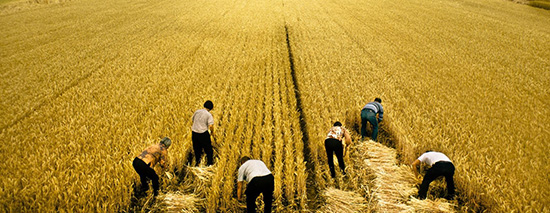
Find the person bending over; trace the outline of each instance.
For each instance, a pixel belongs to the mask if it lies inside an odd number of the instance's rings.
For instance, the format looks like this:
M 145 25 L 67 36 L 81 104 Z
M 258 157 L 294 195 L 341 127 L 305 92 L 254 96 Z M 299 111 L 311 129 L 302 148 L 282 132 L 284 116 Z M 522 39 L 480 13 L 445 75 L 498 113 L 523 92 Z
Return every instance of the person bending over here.
M 438 152 L 431 151 L 427 151 L 412 163 L 413 169 L 417 177 L 418 175 L 418 168 L 421 163 L 425 163 L 431 166 L 427 171 L 420 186 L 418 194 L 418 199 L 425 199 L 429 188 L 429 184 L 434 180 L 440 176 L 444 176 L 447 184 L 447 188 L 448 194 L 446 198 L 449 199 L 453 199 L 455 191 L 453 176 L 455 171 L 455 167 L 449 158 L 445 154 Z
M 133 166 L 136 172 L 139 174 L 141 182 L 141 193 L 146 192 L 149 188 L 148 181 L 149 179 L 152 181 L 154 196 L 158 195 L 159 187 L 159 177 L 153 168 L 158 164 L 165 169 L 166 159 L 171 142 L 170 138 L 166 137 L 161 140 L 159 144 L 152 145 L 147 148 L 138 156 L 134 158 L 133 162 Z
M 329 168 L 331 173 L 331 177 L 334 178 L 335 176 L 335 172 L 333 156 L 335 153 L 337 158 L 339 166 L 343 174 L 345 175 L 345 164 L 343 158 L 345 154 L 347 148 L 351 143 L 351 138 L 349 133 L 347 129 L 343 127 L 340 121 L 335 122 L 333 127 L 331 127 L 329 131 L 325 140 L 325 146 Z M 344 149 L 343 138 L 345 141 L 346 149 Z
M 263 194 L 264 208 L 264 213 L 271 212 L 272 203 L 274 187 L 274 177 L 270 171 L 265 164 L 265 163 L 260 160 L 252 160 L 247 156 L 241 157 L 241 165 L 238 170 L 237 187 L 237 196 L 238 200 L 241 200 L 242 194 L 243 182 L 246 180 L 248 183 L 245 193 L 246 194 L 247 212 L 251 213 L 256 212 L 256 206 L 255 202 L 257 197 L 261 194 Z

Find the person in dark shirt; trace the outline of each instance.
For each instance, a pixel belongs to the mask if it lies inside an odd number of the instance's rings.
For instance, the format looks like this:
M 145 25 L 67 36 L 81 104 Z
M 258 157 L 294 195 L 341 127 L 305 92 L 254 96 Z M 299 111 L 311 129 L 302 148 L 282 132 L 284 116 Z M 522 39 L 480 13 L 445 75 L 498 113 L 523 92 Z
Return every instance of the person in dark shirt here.
M 168 149 L 171 144 L 170 138 L 166 137 L 161 140 L 159 144 L 152 145 L 147 148 L 138 156 L 133 160 L 133 166 L 136 172 L 139 174 L 141 182 L 141 192 L 145 192 L 149 189 L 148 180 L 149 178 L 152 182 L 154 195 L 158 195 L 159 187 L 159 178 L 154 169 L 153 169 L 155 165 L 159 164 L 163 168 L 165 168 L 166 161 L 166 157 L 168 153 Z

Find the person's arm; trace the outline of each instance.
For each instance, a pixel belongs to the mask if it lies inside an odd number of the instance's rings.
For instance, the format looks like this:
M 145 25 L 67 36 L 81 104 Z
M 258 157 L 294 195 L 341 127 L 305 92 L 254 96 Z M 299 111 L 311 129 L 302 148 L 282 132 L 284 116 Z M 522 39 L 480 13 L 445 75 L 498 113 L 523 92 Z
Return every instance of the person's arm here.
M 343 145 L 343 155 L 344 157 L 347 156 L 347 148 L 348 148 L 347 144 L 343 143 L 345 144 L 341 144 Z
M 162 169 L 164 170 L 166 167 L 167 157 L 168 151 L 166 150 L 162 150 L 164 151 L 161 151 L 160 161 L 159 163 Z
M 343 143 L 344 147 L 343 154 L 345 156 L 347 156 L 349 146 L 351 145 L 351 141 L 352 143 L 351 137 L 348 131 L 346 130 L 348 129 L 344 129 L 344 145 Z
M 415 177 L 418 177 L 419 175 L 418 168 L 421 163 L 421 161 L 417 159 L 414 160 L 416 161 L 413 161 L 411 165 L 413 170 L 415 174 Z
M 210 127 L 209 128 L 211 136 L 214 137 L 214 125 L 213 124 L 208 126 Z
M 379 121 L 380 123 L 383 119 L 383 116 L 384 112 L 383 108 L 381 104 L 379 104 L 380 108 L 379 113 Z
M 242 194 L 243 182 L 245 181 L 241 181 L 237 182 L 237 199 L 240 200 L 241 200 Z
M 344 138 L 346 145 L 350 145 L 352 142 L 352 140 L 348 130 L 346 129 L 344 129 Z
M 214 119 L 212 114 L 210 114 L 209 118 L 208 116 L 207 124 L 210 131 L 210 135 L 211 135 L 213 139 L 215 139 L 214 126 Z

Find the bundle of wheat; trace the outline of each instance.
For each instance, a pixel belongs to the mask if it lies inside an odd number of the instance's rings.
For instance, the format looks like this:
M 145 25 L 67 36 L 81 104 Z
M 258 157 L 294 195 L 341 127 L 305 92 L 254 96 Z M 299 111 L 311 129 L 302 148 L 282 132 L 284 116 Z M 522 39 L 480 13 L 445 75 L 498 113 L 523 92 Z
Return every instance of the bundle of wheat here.
M 183 186 L 183 191 L 187 191 L 191 192 L 200 197 L 204 197 L 206 195 L 206 191 L 212 184 L 212 177 L 214 174 L 215 167 L 210 166 L 208 167 L 187 167 L 185 180 Z
M 444 199 L 440 199 L 432 200 L 428 199 L 424 200 L 420 200 L 415 198 L 411 198 L 407 203 L 408 205 L 413 207 L 416 212 L 454 212 L 455 206 Z
M 366 211 L 365 210 L 367 206 L 366 201 L 361 195 L 355 192 L 339 190 L 331 187 L 324 190 L 322 194 L 325 198 L 326 202 L 324 206 L 318 212 L 349 212 L 349 213 Z
M 157 201 L 152 208 L 153 212 L 159 211 L 160 212 L 199 212 L 198 206 L 197 204 L 202 200 L 191 194 L 184 194 L 177 192 L 170 192 L 168 193 L 159 195 L 157 198 Z

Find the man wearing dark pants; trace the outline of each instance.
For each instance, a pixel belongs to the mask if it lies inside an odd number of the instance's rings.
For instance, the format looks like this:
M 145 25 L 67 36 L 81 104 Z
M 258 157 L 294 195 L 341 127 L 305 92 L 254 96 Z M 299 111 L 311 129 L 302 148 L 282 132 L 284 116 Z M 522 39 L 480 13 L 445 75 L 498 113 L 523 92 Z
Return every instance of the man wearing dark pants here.
M 332 178 L 335 178 L 336 173 L 335 171 L 333 157 L 335 153 L 341 170 L 343 175 L 345 175 L 345 164 L 343 158 L 345 154 L 347 148 L 351 143 L 351 137 L 347 129 L 343 127 L 341 122 L 337 121 L 334 125 L 329 131 L 325 140 L 325 148 L 326 150 L 328 163 Z M 343 140 L 346 145 L 346 150 L 344 148 Z
M 431 166 L 427 171 L 424 177 L 418 193 L 418 199 L 425 199 L 429 188 L 429 184 L 434 180 L 440 176 L 444 176 L 447 184 L 447 188 L 448 194 L 447 199 L 453 199 L 455 191 L 453 176 L 455 171 L 455 167 L 448 157 L 442 153 L 438 152 L 428 151 L 422 155 L 412 163 L 412 165 L 416 175 L 418 175 L 417 167 L 422 163 L 425 163 Z
M 381 103 L 381 99 L 379 98 L 374 98 L 376 99 L 372 102 L 368 103 L 362 108 L 361 113 L 361 133 L 363 141 L 366 136 L 367 136 L 366 129 L 367 122 L 371 123 L 373 130 L 372 135 L 371 137 L 373 141 L 377 141 L 378 130 L 379 124 L 383 119 L 383 115 L 384 111 L 382 106 Z M 378 119 L 376 116 L 378 113 Z
M 237 194 L 238 200 L 241 200 L 242 193 L 243 183 L 246 180 L 248 183 L 245 193 L 246 194 L 247 210 L 248 213 L 255 212 L 256 206 L 255 202 L 257 197 L 261 194 L 263 194 L 264 208 L 264 213 L 271 212 L 274 187 L 274 178 L 270 171 L 264 163 L 260 160 L 252 160 L 246 156 L 241 158 L 241 165 L 238 171 L 237 188 Z
M 206 101 L 203 106 L 205 108 L 197 110 L 194 114 L 192 118 L 193 123 L 192 128 L 192 138 L 193 148 L 195 155 L 196 162 L 196 166 L 198 166 L 200 162 L 202 155 L 203 149 L 207 157 L 207 165 L 213 165 L 213 154 L 212 141 L 210 136 L 214 137 L 214 126 L 213 128 L 214 120 L 212 115 L 210 112 L 213 108 L 213 103 L 210 101 Z M 210 133 L 207 131 L 210 130 Z
M 150 146 L 146 149 L 138 156 L 133 160 L 133 166 L 136 172 L 139 174 L 141 183 L 141 193 L 145 193 L 149 187 L 148 182 L 147 182 L 149 178 L 152 182 L 154 196 L 158 195 L 159 187 L 159 178 L 155 171 L 153 167 L 158 164 L 164 169 L 166 162 L 166 157 L 168 153 L 167 149 L 171 146 L 171 140 L 167 137 L 165 137 L 157 144 Z

